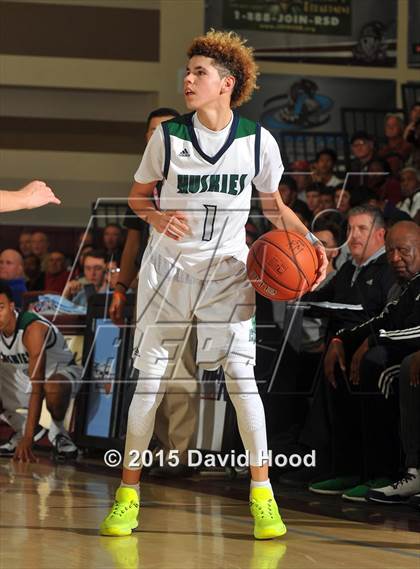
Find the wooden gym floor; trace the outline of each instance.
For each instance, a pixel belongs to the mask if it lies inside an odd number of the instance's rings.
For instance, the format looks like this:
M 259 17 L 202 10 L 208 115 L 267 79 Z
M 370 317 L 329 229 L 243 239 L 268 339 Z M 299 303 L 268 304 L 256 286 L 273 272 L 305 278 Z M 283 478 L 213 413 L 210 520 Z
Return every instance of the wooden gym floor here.
M 247 482 L 243 480 L 229 482 L 225 478 L 195 475 L 191 479 L 160 481 L 145 478 L 142 488 L 141 528 L 128 538 L 107 538 L 97 536 L 97 526 L 110 507 L 118 478 L 100 463 L 84 461 L 75 465 L 54 465 L 43 454 L 36 464 L 21 464 L 0 458 L 0 568 L 5 569 L 71 569 L 75 568 L 122 569 L 211 569 L 215 568 L 238 569 L 348 569 L 420 569 L 420 521 L 416 512 L 407 506 L 380 506 L 346 504 L 336 497 L 319 497 L 306 491 L 281 487 L 276 493 L 289 531 L 284 539 L 257 543 L 252 536 L 252 527 L 247 504 Z

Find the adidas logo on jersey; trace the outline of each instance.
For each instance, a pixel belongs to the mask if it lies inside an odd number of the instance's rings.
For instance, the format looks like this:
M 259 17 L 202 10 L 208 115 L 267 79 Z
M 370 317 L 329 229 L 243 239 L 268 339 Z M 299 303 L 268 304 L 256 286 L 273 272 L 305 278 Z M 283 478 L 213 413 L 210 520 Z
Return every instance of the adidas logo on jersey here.
M 178 155 L 178 156 L 183 157 L 190 157 L 190 153 L 189 153 L 188 149 L 184 148 Z

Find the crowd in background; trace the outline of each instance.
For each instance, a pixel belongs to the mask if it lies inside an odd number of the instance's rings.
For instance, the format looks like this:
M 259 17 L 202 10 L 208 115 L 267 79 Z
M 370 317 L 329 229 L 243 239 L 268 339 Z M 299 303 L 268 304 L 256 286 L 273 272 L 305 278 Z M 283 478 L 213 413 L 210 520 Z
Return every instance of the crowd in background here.
M 385 480 L 395 478 L 402 467 L 398 423 L 399 419 L 397 394 L 387 397 L 369 382 L 369 390 L 378 391 L 379 397 L 359 408 L 360 399 L 351 397 L 352 390 L 331 390 L 321 368 L 329 342 L 340 330 L 353 328 L 380 314 L 388 302 L 397 299 L 420 270 L 418 227 L 420 218 L 420 102 L 410 108 L 408 124 L 397 114 L 386 115 L 382 144 L 367 132 L 359 131 L 351 135 L 351 166 L 344 179 L 336 172 L 337 154 L 330 148 L 321 149 L 311 161 L 301 160 L 285 165 L 286 172 L 278 187 L 284 201 L 326 246 L 329 262 L 326 281 L 319 289 L 303 298 L 307 301 L 362 305 L 361 312 L 309 313 L 303 317 L 300 354 L 286 351 L 276 387 L 278 392 L 302 392 L 310 395 L 293 401 L 289 408 L 273 395 L 267 397 L 269 435 L 273 445 L 293 444 L 320 450 L 333 432 L 333 477 L 310 488 L 321 493 L 347 493 L 350 500 L 364 495 L 359 486 L 367 486 L 370 491 L 386 486 Z M 71 259 L 55 247 L 42 230 L 21 233 L 16 248 L 0 252 L 0 277 L 10 284 L 17 307 L 22 307 L 25 293 L 40 291 L 61 295 L 78 305 L 86 307 L 91 294 L 113 291 L 118 279 L 126 232 L 118 223 L 111 223 L 96 232 L 82 232 L 74 246 L 74 254 Z M 254 204 L 246 227 L 248 245 L 270 228 Z M 377 380 L 388 362 L 382 353 L 371 365 L 367 374 Z M 275 320 L 278 307 L 273 306 L 262 318 Z M 287 361 L 293 369 L 293 377 L 288 378 Z M 356 382 L 353 387 L 359 394 L 364 391 Z M 420 468 L 419 464 L 405 464 L 410 468 Z M 272 419 L 282 416 L 281 424 Z

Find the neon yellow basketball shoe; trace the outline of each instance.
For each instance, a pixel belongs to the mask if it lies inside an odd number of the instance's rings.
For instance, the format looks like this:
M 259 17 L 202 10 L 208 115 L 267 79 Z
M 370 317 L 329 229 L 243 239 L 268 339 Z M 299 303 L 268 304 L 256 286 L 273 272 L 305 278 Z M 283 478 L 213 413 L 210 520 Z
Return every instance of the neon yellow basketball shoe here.
M 262 487 L 251 489 L 250 504 L 250 509 L 254 519 L 254 537 L 257 539 L 271 539 L 277 537 L 283 536 L 287 531 L 286 527 L 283 522 L 279 513 L 277 505 L 272 492 L 269 488 Z
M 114 503 L 110 513 L 106 517 L 100 526 L 100 534 L 106 536 L 127 536 L 131 534 L 133 529 L 138 526 L 138 520 L 140 501 L 136 491 L 130 488 L 121 487 L 117 490 Z

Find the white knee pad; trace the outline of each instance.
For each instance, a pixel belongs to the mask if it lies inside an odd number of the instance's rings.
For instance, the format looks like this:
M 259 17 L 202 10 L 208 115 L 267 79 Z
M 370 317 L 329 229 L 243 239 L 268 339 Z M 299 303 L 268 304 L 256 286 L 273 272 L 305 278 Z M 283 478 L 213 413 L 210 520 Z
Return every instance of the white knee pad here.
M 135 393 L 129 408 L 124 458 L 124 468 L 137 469 L 140 467 L 129 466 L 133 456 L 130 452 L 137 451 L 141 455 L 148 447 L 153 433 L 156 411 L 162 400 L 164 395 L 165 383 L 161 381 L 161 377 L 145 377 L 144 373 L 140 371 Z
M 267 441 L 266 432 L 265 413 L 261 398 L 259 394 L 254 375 L 253 366 L 242 363 L 230 362 L 227 366 L 225 372 L 226 385 L 231 399 L 236 411 L 239 430 L 245 449 L 250 452 L 250 465 L 262 466 L 263 461 L 263 457 L 267 455 Z

